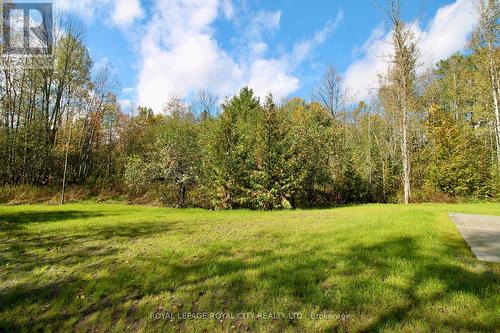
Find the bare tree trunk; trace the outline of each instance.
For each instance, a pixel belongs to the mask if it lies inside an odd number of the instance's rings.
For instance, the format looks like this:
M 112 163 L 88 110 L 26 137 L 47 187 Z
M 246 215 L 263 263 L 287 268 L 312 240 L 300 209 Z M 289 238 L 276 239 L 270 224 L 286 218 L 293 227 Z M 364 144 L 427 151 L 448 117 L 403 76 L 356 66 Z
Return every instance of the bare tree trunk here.
M 386 157 L 382 158 L 382 186 L 383 200 L 386 201 L 386 196 L 387 198 L 386 191 L 386 167 L 385 158 Z
M 394 54 L 391 83 L 396 87 L 394 93 L 397 101 L 396 107 L 401 114 L 401 131 L 402 135 L 401 142 L 401 150 L 403 169 L 404 204 L 409 204 L 411 197 L 411 174 L 410 155 L 408 135 L 408 130 L 410 127 L 410 120 L 409 116 L 410 108 L 413 108 L 412 99 L 415 89 L 416 68 L 418 53 L 417 47 L 412 30 L 401 21 L 400 14 L 400 0 L 389 0 L 389 17 L 392 23 Z
M 498 171 L 500 175 L 500 105 L 499 107 L 500 89 L 499 82 L 497 74 L 496 65 L 494 59 L 493 44 L 488 44 L 489 51 L 488 53 L 490 70 L 491 86 L 494 105 L 495 117 L 495 131 L 497 138 L 497 161 Z
M 65 161 L 63 174 L 63 178 L 61 194 L 61 205 L 64 205 L 65 201 L 66 176 L 67 174 L 68 165 L 69 147 L 72 135 L 72 128 L 71 123 L 70 125 L 68 121 L 69 131 L 69 133 L 67 143 L 66 141 L 65 157 Z
M 497 156 L 497 163 L 498 171 L 500 174 L 500 117 L 499 102 L 496 89 L 495 86 L 495 78 L 494 80 L 493 74 L 491 74 L 492 86 L 492 92 L 494 104 L 495 114 L 495 130 L 496 138 L 497 146 L 496 144 Z
M 410 202 L 410 197 L 411 193 L 410 188 L 410 164 L 408 146 L 407 130 L 408 126 L 407 112 L 406 105 L 403 109 L 403 113 L 402 136 L 402 147 L 403 167 L 403 171 L 404 193 L 404 202 L 407 206 Z
M 186 187 L 183 181 L 179 186 L 179 193 L 178 200 L 178 204 L 180 208 L 184 208 L 185 206 L 186 191 Z
M 457 73 L 453 72 L 453 78 L 454 92 L 455 98 L 452 100 L 455 118 L 455 120 L 457 120 L 458 121 L 460 117 L 458 107 L 457 96 L 458 88 L 456 74 Z

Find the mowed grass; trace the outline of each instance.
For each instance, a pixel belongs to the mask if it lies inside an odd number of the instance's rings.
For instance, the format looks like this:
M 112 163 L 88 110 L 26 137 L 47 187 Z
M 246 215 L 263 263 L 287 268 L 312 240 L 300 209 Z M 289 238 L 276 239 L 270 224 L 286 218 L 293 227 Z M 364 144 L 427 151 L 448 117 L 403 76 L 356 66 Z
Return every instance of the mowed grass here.
M 500 329 L 500 265 L 477 261 L 447 215 L 448 211 L 500 215 L 500 204 L 440 205 L 415 205 L 407 207 L 391 205 L 371 205 L 307 211 L 261 212 L 240 211 L 216 212 L 84 203 L 63 206 L 34 206 L 0 207 L 0 331 L 77 331 L 100 332 L 106 331 L 267 332 L 375 331 L 438 332 L 494 331 Z M 208 313 L 208 319 L 179 318 L 189 313 Z M 211 318 L 216 314 L 224 314 L 225 318 Z

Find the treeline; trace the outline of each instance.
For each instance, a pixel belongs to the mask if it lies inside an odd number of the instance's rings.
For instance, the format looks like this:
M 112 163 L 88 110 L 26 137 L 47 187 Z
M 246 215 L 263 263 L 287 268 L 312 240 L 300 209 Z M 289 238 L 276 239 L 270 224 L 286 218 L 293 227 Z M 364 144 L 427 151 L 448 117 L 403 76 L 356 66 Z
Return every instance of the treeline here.
M 388 193 L 365 180 L 355 171 L 349 146 L 348 130 L 318 103 L 307 103 L 297 97 L 280 106 L 276 105 L 270 95 L 262 103 L 249 88 L 244 88 L 235 96 L 223 103 L 221 112 L 216 116 L 197 116 L 176 99 L 167 104 L 165 115 L 153 116 L 151 112 L 143 112 L 133 120 L 137 127 L 148 128 L 142 133 L 141 144 L 126 164 L 125 178 L 127 185 L 137 195 L 143 195 L 155 184 L 165 193 L 167 202 L 176 202 L 179 206 L 200 205 L 204 207 L 270 209 L 315 206 L 337 203 L 365 202 L 383 200 Z M 203 109 L 201 114 L 209 114 Z
M 67 164 L 67 173 L 73 184 L 81 184 L 89 182 L 106 183 L 119 180 L 115 178 L 116 170 L 111 169 L 117 166 L 114 158 L 117 135 L 115 127 L 124 116 L 120 111 L 113 91 L 114 85 L 110 69 L 106 66 L 95 68 L 86 48 L 82 41 L 82 36 L 72 25 L 68 25 L 66 32 L 57 39 L 52 66 L 41 69 L 30 69 L 19 66 L 2 66 L 0 80 L 0 109 L 1 113 L 0 128 L 0 184 L 30 184 L 39 186 L 61 184 Z
M 500 135 L 499 35 L 498 30 L 499 6 L 497 1 L 478 1 L 481 20 L 471 39 L 468 52 L 451 56 L 423 74 L 418 71 L 419 55 L 411 27 L 400 20 L 398 0 L 390 2 L 388 13 L 393 29 L 394 52 L 386 75 L 380 77 L 380 88 L 370 101 L 355 102 L 350 98 L 340 74 L 332 66 L 327 70 L 309 102 L 297 97 L 276 103 L 270 95 L 261 100 L 247 87 L 218 105 L 219 98 L 203 90 L 190 104 L 178 97 L 171 97 L 161 114 L 154 114 L 148 107 L 140 107 L 127 115 L 121 111 L 115 95 L 116 86 L 108 68 L 95 68 L 80 35 L 70 28 L 57 41 L 53 68 L 42 70 L 7 68 L 2 69 L 0 96 L 1 125 L 0 138 L 0 182 L 3 186 L 24 184 L 44 187 L 87 186 L 123 193 L 134 202 L 154 202 L 181 207 L 275 209 L 328 206 L 333 204 L 440 201 L 463 199 L 497 199 L 499 195 Z

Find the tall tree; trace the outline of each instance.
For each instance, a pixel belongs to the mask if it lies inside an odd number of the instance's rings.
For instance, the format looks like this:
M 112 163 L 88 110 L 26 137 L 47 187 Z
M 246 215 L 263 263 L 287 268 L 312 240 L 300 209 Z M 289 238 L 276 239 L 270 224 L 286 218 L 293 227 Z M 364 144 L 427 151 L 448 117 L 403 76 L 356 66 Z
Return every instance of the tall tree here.
M 500 175 L 500 69 L 500 65 L 498 60 L 499 56 L 500 34 L 500 2 L 497 0 L 476 0 L 476 6 L 479 17 L 479 23 L 474 32 L 472 40 L 472 45 L 476 52 L 483 55 L 485 66 L 489 77 L 495 117 L 495 125 L 496 143 L 498 170 Z
M 250 188 L 249 181 L 249 173 L 256 168 L 253 156 L 255 132 L 260 106 L 260 100 L 250 88 L 242 88 L 239 93 L 222 104 L 222 111 L 214 128 L 213 136 L 209 139 L 208 159 L 206 163 L 210 164 L 209 173 L 211 187 L 215 193 L 214 205 L 223 208 L 235 208 L 248 206 L 250 198 L 248 194 Z
M 296 185 L 293 181 L 293 176 L 290 169 L 291 152 L 290 151 L 291 146 L 288 134 L 289 130 L 289 125 L 285 120 L 285 115 L 282 109 L 277 107 L 273 100 L 272 95 L 268 95 L 265 100 L 257 126 L 256 131 L 255 150 L 256 170 L 252 171 L 251 178 L 252 196 L 256 207 L 265 209 L 286 208 L 290 207 L 290 199 L 294 193 Z
M 390 0 L 389 5 L 388 16 L 392 25 L 392 36 L 393 54 L 389 77 L 390 89 L 394 96 L 395 106 L 400 116 L 401 136 L 401 147 L 403 170 L 404 203 L 409 204 L 411 196 L 411 159 L 409 145 L 410 117 L 410 112 L 414 105 L 417 56 L 418 51 L 411 26 L 406 25 L 401 18 L 399 0 Z

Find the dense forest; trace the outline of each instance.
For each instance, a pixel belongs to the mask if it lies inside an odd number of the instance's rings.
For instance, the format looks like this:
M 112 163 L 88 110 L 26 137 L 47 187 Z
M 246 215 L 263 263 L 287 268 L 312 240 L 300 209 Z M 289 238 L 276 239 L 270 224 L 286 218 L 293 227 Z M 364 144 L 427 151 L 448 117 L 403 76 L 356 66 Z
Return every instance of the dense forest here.
M 0 183 L 4 191 L 20 188 L 56 190 L 64 194 L 65 188 L 90 187 L 94 193 L 109 192 L 127 196 L 130 201 L 185 207 L 190 206 L 214 209 L 283 209 L 369 202 L 398 202 L 451 201 L 461 199 L 498 199 L 500 195 L 500 73 L 499 26 L 500 6 L 497 0 L 482 0 L 478 2 L 479 24 L 470 38 L 469 49 L 437 63 L 431 70 L 421 70 L 418 46 L 411 25 L 401 20 L 398 1 L 391 2 L 387 15 L 392 27 L 393 56 L 388 61 L 388 72 L 379 77 L 380 87 L 369 101 L 356 101 L 351 97 L 340 72 L 329 66 L 308 101 L 297 97 L 275 102 L 271 94 L 260 100 L 249 87 L 223 99 L 211 93 L 209 87 L 188 100 L 172 95 L 161 113 L 154 114 L 148 106 L 140 106 L 126 113 L 121 110 L 116 96 L 117 84 L 109 67 L 95 67 L 80 30 L 68 22 L 56 40 L 52 68 L 36 69 L 9 66 L 2 68 L 0 76 Z

